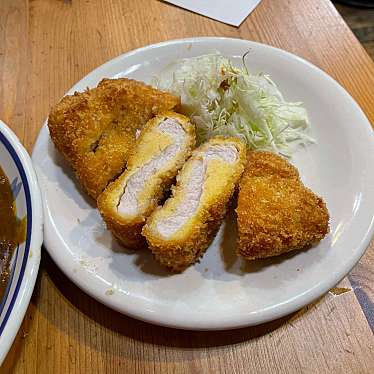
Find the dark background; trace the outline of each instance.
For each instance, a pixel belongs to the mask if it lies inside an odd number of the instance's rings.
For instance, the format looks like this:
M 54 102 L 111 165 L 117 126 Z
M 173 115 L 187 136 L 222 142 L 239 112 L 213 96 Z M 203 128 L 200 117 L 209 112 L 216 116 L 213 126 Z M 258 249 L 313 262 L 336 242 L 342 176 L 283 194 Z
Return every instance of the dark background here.
M 343 4 L 344 1 L 339 1 L 333 2 L 339 12 L 361 43 L 373 60 L 374 60 L 374 0 L 370 1 L 360 1 L 372 6 L 371 8 L 367 7 L 360 7 L 348 5 Z M 352 3 L 355 1 L 351 1 Z

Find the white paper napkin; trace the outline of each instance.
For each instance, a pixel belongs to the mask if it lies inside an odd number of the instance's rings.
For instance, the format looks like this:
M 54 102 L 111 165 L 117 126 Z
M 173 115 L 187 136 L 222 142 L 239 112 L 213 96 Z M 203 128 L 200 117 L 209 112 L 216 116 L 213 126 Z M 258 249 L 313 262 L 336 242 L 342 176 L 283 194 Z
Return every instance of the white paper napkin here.
M 197 13 L 233 26 L 239 26 L 245 19 L 255 8 L 261 0 L 164 0 L 167 2 Z

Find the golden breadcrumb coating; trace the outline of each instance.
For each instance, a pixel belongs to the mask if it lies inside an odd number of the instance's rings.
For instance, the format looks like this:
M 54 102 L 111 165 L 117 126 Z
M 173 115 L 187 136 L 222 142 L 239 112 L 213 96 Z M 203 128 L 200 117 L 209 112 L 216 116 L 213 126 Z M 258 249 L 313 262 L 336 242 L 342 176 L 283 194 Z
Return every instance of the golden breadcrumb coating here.
M 239 185 L 238 205 L 236 210 L 238 226 L 238 254 L 247 259 L 252 259 L 276 256 L 289 251 L 306 247 L 320 241 L 329 232 L 329 215 L 324 201 L 303 185 L 300 179 L 297 169 L 281 157 L 272 153 L 254 151 L 248 153 L 247 165 Z
M 75 171 L 77 177 L 90 196 L 96 199 L 109 182 L 115 179 L 124 169 L 129 153 L 135 142 L 135 133 L 151 118 L 160 111 L 174 109 L 180 102 L 179 98 L 167 93 L 155 89 L 140 82 L 124 78 L 118 79 L 103 79 L 96 88 L 88 89 L 84 92 L 75 92 L 74 95 L 66 96 L 52 109 L 48 119 L 48 124 L 52 140 L 57 148 L 69 162 Z
M 165 202 L 164 206 L 157 209 L 150 215 L 142 232 L 146 238 L 149 246 L 158 261 L 163 265 L 176 272 L 182 271 L 191 264 L 195 263 L 208 247 L 216 234 L 226 213 L 228 203 L 234 192 L 245 165 L 246 153 L 245 145 L 237 138 L 230 137 L 226 138 L 218 136 L 211 139 L 194 151 L 191 157 L 186 163 L 177 177 L 177 183 L 172 192 L 172 196 Z M 170 226 L 162 223 L 171 218 L 184 217 L 192 201 L 183 201 L 194 192 L 191 186 L 197 175 L 193 174 L 198 162 L 202 162 L 203 158 L 208 154 L 210 149 L 220 146 L 234 149 L 236 159 L 231 163 L 217 157 L 209 159 L 206 163 L 202 186 L 198 184 L 202 192 L 197 201 L 197 209 L 189 212 L 185 221 L 181 221 L 173 228 L 174 232 L 169 235 L 165 236 L 160 227 L 161 223 L 166 231 Z
M 146 243 L 141 231 L 146 219 L 156 207 L 163 195 L 169 188 L 179 170 L 190 155 L 195 145 L 195 127 L 191 123 L 188 117 L 172 112 L 162 112 L 144 126 L 129 157 L 126 170 L 99 195 L 97 202 L 100 212 L 108 227 L 119 241 L 126 246 L 134 249 L 144 247 Z M 176 139 L 166 133 L 161 132 L 158 126 L 166 120 L 175 120 L 180 133 L 183 137 L 179 152 L 164 167 L 155 171 L 147 180 L 141 191 L 137 196 L 141 209 L 133 214 L 124 214 L 118 209 L 128 181 L 137 172 L 141 171 L 143 166 L 160 156 L 171 146 L 176 145 Z

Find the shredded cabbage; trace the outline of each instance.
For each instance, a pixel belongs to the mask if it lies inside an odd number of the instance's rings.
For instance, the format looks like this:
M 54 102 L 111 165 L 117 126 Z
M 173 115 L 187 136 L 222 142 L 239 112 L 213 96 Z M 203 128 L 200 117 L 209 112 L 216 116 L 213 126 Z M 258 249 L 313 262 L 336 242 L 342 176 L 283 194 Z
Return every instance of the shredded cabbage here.
M 293 152 L 298 145 L 315 141 L 308 135 L 309 123 L 307 113 L 301 102 L 289 102 L 285 101 L 280 91 L 267 74 L 250 74 L 244 62 L 244 55 L 242 68 L 235 67 L 229 59 L 217 53 L 179 60 L 166 68 L 154 82 L 157 87 L 177 95 L 181 96 L 182 112 L 190 117 L 197 127 L 198 142 L 203 142 L 215 135 L 229 135 L 236 136 L 244 140 L 250 149 L 268 150 L 288 156 Z

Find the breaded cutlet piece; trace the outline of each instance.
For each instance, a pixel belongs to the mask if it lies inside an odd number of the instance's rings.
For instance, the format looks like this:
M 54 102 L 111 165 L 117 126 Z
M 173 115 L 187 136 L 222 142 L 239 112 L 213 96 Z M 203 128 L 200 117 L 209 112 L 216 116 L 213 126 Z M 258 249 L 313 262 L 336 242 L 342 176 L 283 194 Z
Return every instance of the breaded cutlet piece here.
M 96 199 L 110 181 L 114 180 L 125 168 L 129 152 L 135 143 L 136 130 L 142 128 L 145 123 L 157 113 L 164 110 L 170 110 L 180 104 L 180 99 L 172 95 L 155 89 L 141 82 L 124 78 L 118 79 L 103 79 L 96 88 L 88 89 L 84 92 L 75 92 L 74 95 L 66 96 L 52 109 L 48 119 L 48 125 L 51 137 L 56 147 L 70 163 L 74 170 L 78 179 L 89 195 Z
M 157 209 L 151 214 L 143 228 L 142 234 L 146 237 L 149 247 L 159 262 L 173 271 L 179 272 L 197 261 L 203 254 L 215 236 L 225 215 L 228 203 L 234 192 L 240 177 L 244 169 L 246 154 L 246 146 L 237 138 L 230 137 L 226 138 L 218 136 L 213 138 L 195 150 L 180 172 L 177 177 L 177 183 L 172 192 L 172 196 L 167 200 L 163 206 Z
M 253 151 L 248 154 L 247 165 L 239 185 L 239 193 L 237 209 L 238 237 L 238 254 L 248 260 L 276 256 L 286 252 L 307 247 L 320 241 L 329 232 L 329 215 L 324 201 L 303 185 L 300 179 L 297 169 L 281 157 L 272 153 Z
M 99 195 L 97 202 L 99 210 L 108 227 L 112 232 L 125 246 L 136 249 L 144 246 L 146 243 L 141 231 L 146 219 L 156 207 L 159 202 L 172 183 L 179 170 L 190 155 L 195 145 L 195 128 L 187 117 L 173 112 L 162 112 L 145 125 L 128 160 L 127 169 Z

